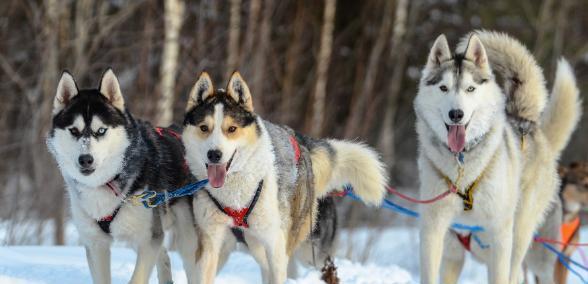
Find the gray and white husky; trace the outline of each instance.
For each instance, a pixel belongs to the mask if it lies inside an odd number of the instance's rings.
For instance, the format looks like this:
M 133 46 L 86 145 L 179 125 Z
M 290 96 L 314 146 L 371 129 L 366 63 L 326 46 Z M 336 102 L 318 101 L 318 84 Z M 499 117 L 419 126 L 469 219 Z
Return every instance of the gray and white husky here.
M 190 198 L 179 200 L 165 207 L 150 209 L 128 202 L 131 195 L 139 193 L 147 189 L 159 192 L 175 190 L 190 181 L 190 175 L 184 161 L 184 151 L 181 142 L 172 129 L 152 127 L 149 123 L 135 120 L 126 107 L 117 78 L 109 68 L 103 75 L 98 89 L 79 90 L 72 76 L 66 72 L 62 74 L 54 101 L 52 127 L 47 139 L 48 147 L 58 164 L 66 184 L 71 201 L 71 214 L 85 249 L 93 283 L 110 283 L 110 245 L 115 240 L 129 243 L 139 253 L 130 283 L 148 283 L 149 277 L 156 263 L 160 283 L 172 283 L 169 259 L 162 245 L 165 229 L 170 228 L 176 230 L 176 240 L 189 279 L 195 278 L 196 269 L 194 257 L 197 243 Z
M 559 180 L 557 176 L 556 164 L 576 125 L 581 111 L 573 72 L 565 60 L 559 62 L 554 89 L 549 102 L 542 72 L 529 52 L 521 43 L 504 34 L 480 31 L 465 37 L 453 55 L 444 36 L 439 36 L 431 49 L 414 102 L 417 119 L 417 130 L 419 141 L 419 155 L 418 160 L 421 198 L 431 198 L 453 187 L 459 192 L 433 204 L 422 206 L 420 259 L 422 283 L 439 283 L 440 270 L 443 283 L 456 283 L 464 261 L 464 248 L 456 244 L 455 231 L 448 235 L 450 223 L 455 222 L 484 226 L 485 231 L 476 235 L 490 247 L 484 250 L 475 244 L 471 245 L 471 251 L 488 265 L 488 284 L 520 283 L 521 265 L 533 237 L 551 203 L 557 198 Z M 497 83 L 495 73 L 501 78 L 502 86 Z
M 250 251 L 262 268 L 264 283 L 285 283 L 289 259 L 306 240 L 316 224 L 318 200 L 324 197 L 331 191 L 349 183 L 364 201 L 371 204 L 379 204 L 384 196 L 386 180 L 385 169 L 375 151 L 361 144 L 336 140 L 313 139 L 296 133 L 287 127 L 276 125 L 262 119 L 254 112 L 251 92 L 239 73 L 233 74 L 225 90 L 215 89 L 209 76 L 204 72 L 192 88 L 187 106 L 182 137 L 190 170 L 199 179 L 207 178 L 210 182 L 204 190 L 199 192 L 194 200 L 194 215 L 200 231 L 197 259 L 201 274 L 199 279 L 201 283 L 213 283 L 223 245 L 232 238 L 232 233 L 242 234 Z

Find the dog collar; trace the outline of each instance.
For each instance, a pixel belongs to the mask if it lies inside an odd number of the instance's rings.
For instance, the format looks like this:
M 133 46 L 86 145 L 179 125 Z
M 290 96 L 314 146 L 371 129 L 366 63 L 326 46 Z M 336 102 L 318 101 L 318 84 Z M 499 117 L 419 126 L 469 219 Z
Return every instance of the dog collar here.
M 218 209 L 225 214 L 233 219 L 233 228 L 249 228 L 248 219 L 249 216 L 253 210 L 259 198 L 263 185 L 263 179 L 258 184 L 257 189 L 248 207 L 240 209 L 234 209 L 227 206 L 223 206 L 218 200 L 213 197 L 211 193 L 207 190 L 205 190 L 209 197 L 213 202 Z

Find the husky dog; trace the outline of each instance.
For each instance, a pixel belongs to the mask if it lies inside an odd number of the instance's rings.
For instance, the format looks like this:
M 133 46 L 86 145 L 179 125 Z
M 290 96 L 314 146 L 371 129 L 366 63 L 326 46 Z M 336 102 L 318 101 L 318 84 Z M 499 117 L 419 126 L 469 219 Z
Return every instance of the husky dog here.
M 419 86 L 419 91 L 414 102 L 417 119 L 417 130 L 419 141 L 419 167 L 421 198 L 430 198 L 449 189 L 456 193 L 434 204 L 422 206 L 421 233 L 421 283 L 438 283 L 441 263 L 443 257 L 443 283 L 456 283 L 463 264 L 464 250 L 460 245 L 447 244 L 445 236 L 452 221 L 483 226 L 485 231 L 475 236 L 491 246 L 486 250 L 474 245 L 470 249 L 488 265 L 488 283 L 519 283 L 521 265 L 534 233 L 556 196 L 559 183 L 556 171 L 556 161 L 576 126 L 581 110 L 573 72 L 565 60 L 559 62 L 553 93 L 548 105 L 543 74 L 533 58 L 523 45 L 506 35 L 492 32 L 481 31 L 468 36 L 453 55 L 444 35 L 439 36 L 431 49 Z M 493 72 L 501 77 L 503 86 L 499 86 Z
M 222 243 L 230 239 L 231 231 L 238 231 L 244 238 L 251 253 L 261 266 L 265 283 L 285 283 L 289 258 L 308 237 L 316 223 L 317 211 L 317 201 L 333 190 L 349 183 L 366 203 L 379 205 L 384 195 L 386 179 L 384 167 L 375 151 L 363 145 L 344 141 L 316 139 L 300 135 L 287 127 L 276 125 L 262 119 L 254 112 L 251 93 L 246 83 L 236 71 L 230 79 L 226 90 L 215 90 L 208 74 L 202 73 L 192 90 L 187 105 L 182 138 L 186 151 L 186 159 L 193 175 L 200 179 L 208 178 L 209 182 L 206 188 L 198 193 L 194 201 L 194 215 L 200 231 L 197 258 L 202 283 L 213 283 L 219 260 L 219 253 Z
M 160 283 L 172 283 L 168 253 L 161 247 L 165 229 L 173 227 L 176 231 L 177 243 L 189 279 L 193 278 L 196 271 L 195 257 L 197 241 L 190 199 L 179 200 L 164 208 L 149 209 L 126 202 L 131 195 L 140 193 L 147 189 L 159 192 L 175 190 L 189 182 L 190 175 L 184 161 L 184 150 L 181 142 L 172 129 L 154 128 L 148 123 L 135 120 L 127 109 L 115 74 L 109 68 L 103 75 L 98 89 L 79 90 L 71 74 L 64 72 L 59 82 L 53 108 L 53 124 L 47 139 L 48 147 L 58 164 L 66 184 L 71 201 L 71 210 L 73 221 L 79 232 L 81 241 L 85 247 L 93 283 L 111 283 L 110 246 L 113 240 L 127 242 L 137 250 L 138 256 L 130 283 L 148 283 L 149 277 L 156 263 Z

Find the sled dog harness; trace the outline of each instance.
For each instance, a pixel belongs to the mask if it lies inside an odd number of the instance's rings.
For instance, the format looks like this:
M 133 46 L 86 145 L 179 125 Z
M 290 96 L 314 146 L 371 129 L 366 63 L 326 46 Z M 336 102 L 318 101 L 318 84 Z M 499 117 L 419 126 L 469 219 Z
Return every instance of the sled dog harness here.
M 463 201 L 464 211 L 469 211 L 473 209 L 474 201 L 473 195 L 478 186 L 480 181 L 484 175 L 483 171 L 469 186 L 465 187 L 464 191 L 462 192 L 458 189 L 458 185 L 462 179 L 463 175 L 464 168 L 461 166 L 458 167 L 458 175 L 456 181 L 454 182 L 448 177 L 445 175 L 431 162 L 431 165 L 438 175 L 443 178 L 451 192 L 457 194 Z
M 125 196 L 119 191 L 117 187 L 114 183 L 116 179 L 118 179 L 119 175 L 117 175 L 111 180 L 105 184 L 117 197 L 124 196 L 122 198 L 123 202 L 120 203 L 114 210 L 111 214 L 103 217 L 95 221 L 100 228 L 105 234 L 110 234 L 110 227 L 111 223 L 114 219 L 118 213 L 122 206 L 122 205 L 126 199 L 126 196 Z
M 579 215 L 570 221 L 566 223 L 562 223 L 561 227 L 560 228 L 562 238 L 562 242 L 567 244 L 571 241 L 574 236 L 578 231 L 580 226 L 580 219 Z
M 258 184 L 256 191 L 248 207 L 236 210 L 226 206 L 224 206 L 216 199 L 212 195 L 207 189 L 205 191 L 218 209 L 225 214 L 233 219 L 233 227 L 238 228 L 249 228 L 248 219 L 249 216 L 253 210 L 259 198 L 261 191 L 263 187 L 263 179 Z
M 232 208 L 222 205 L 208 190 L 204 190 L 213 202 L 218 209 L 225 214 L 233 219 L 233 228 L 249 228 L 249 225 L 247 221 L 249 216 L 253 210 L 259 198 L 259 196 L 263 187 L 263 179 L 258 184 L 255 194 L 248 207 L 236 210 Z M 294 158 L 297 166 L 301 156 L 301 152 L 300 147 L 297 140 L 294 136 L 290 136 L 289 139 L 294 151 Z
M 112 222 L 119 212 L 124 203 L 126 203 L 129 196 L 127 194 L 123 194 L 114 183 L 118 179 L 120 175 L 116 175 L 114 178 L 105 184 L 117 197 L 121 197 L 121 202 L 114 210 L 111 214 L 100 218 L 96 220 L 96 223 L 105 234 L 111 234 L 110 226 Z M 181 135 L 169 128 L 155 127 L 154 130 L 160 137 L 164 137 L 166 133 L 171 136 L 181 141 Z M 188 172 L 188 167 L 186 162 L 184 159 L 184 170 Z M 148 208 L 153 208 L 152 206 Z

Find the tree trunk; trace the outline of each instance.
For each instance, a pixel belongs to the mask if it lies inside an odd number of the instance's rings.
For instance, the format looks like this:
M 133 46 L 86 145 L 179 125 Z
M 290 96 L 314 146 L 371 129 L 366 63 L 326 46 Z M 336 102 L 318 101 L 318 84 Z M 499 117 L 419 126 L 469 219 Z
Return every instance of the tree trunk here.
M 157 124 L 164 126 L 171 124 L 173 117 L 173 110 L 175 83 L 177 68 L 179 49 L 179 37 L 184 15 L 184 4 L 183 0 L 166 0 L 164 4 L 165 40 L 163 48 L 162 61 L 160 69 L 160 74 L 161 78 L 160 85 L 161 96 L 157 104 L 158 112 Z
M 240 34 L 241 12 L 241 0 L 231 0 L 230 3 L 231 4 L 230 9 L 229 39 L 227 52 L 228 56 L 226 73 L 228 79 L 234 70 L 235 71 L 238 65 L 239 59 L 239 42 Z
M 323 23 L 321 31 L 321 37 L 318 57 L 317 58 L 317 68 L 316 81 L 312 98 L 312 110 L 309 128 L 311 135 L 318 136 L 322 133 L 325 109 L 326 90 L 328 75 L 328 69 L 331 57 L 335 15 L 336 9 L 336 0 L 325 0 L 325 5 L 323 17 Z
M 296 15 L 293 26 L 293 36 L 286 53 L 286 61 L 285 72 L 282 87 L 282 98 L 280 106 L 280 112 L 281 114 L 280 121 L 285 124 L 289 125 L 293 122 L 296 112 L 292 110 L 298 109 L 292 104 L 296 101 L 292 99 L 298 95 L 295 90 L 296 74 L 298 63 L 301 57 L 305 23 L 305 4 L 301 1 L 298 2 Z
M 378 147 L 382 154 L 383 161 L 392 169 L 395 156 L 395 143 L 394 121 L 398 107 L 397 102 L 402 84 L 402 80 L 404 76 L 408 52 L 408 43 L 404 37 L 407 32 L 407 20 L 408 0 L 398 0 L 397 3 L 393 32 L 391 40 L 391 51 L 390 56 L 394 65 L 392 76 L 389 87 L 388 95 L 386 99 L 386 108 L 382 125 Z M 420 1 L 413 1 L 410 12 L 412 21 L 416 18 L 418 9 L 420 5 Z
M 361 90 L 358 94 L 357 99 L 352 105 L 352 108 L 350 113 L 345 131 L 345 137 L 350 138 L 360 133 L 360 123 L 364 122 L 366 125 L 370 125 L 370 121 L 364 119 L 370 114 L 366 112 L 366 104 L 374 98 L 374 87 L 381 62 L 381 57 L 388 38 L 392 23 L 392 18 L 393 8 L 392 1 L 385 1 L 385 6 L 382 18 L 382 22 L 380 26 L 376 41 L 370 53 L 368 64 Z
M 272 23 L 271 23 L 274 7 L 274 0 L 265 0 L 262 20 L 259 33 L 259 40 L 258 45 L 255 49 L 255 57 L 252 70 L 250 70 L 253 77 L 252 79 L 251 90 L 253 93 L 254 104 L 257 112 L 263 112 L 265 92 L 264 91 L 264 87 L 268 80 L 268 76 L 267 59 L 269 50 Z

